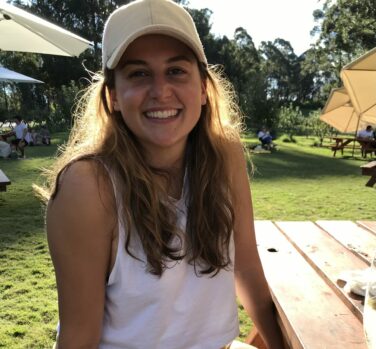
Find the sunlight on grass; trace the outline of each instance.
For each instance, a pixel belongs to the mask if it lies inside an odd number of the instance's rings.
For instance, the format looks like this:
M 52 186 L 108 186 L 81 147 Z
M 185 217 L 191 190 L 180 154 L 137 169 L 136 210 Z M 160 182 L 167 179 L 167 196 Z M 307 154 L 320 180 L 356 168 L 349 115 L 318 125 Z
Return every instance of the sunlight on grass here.
M 374 189 L 364 186 L 368 179 L 360 174 L 360 165 L 367 161 L 359 158 L 351 159 L 339 157 L 333 158 L 330 149 L 312 147 L 313 139 L 305 140 L 297 144 L 279 143 L 279 151 L 269 154 L 256 154 L 251 157 L 255 170 L 251 183 L 254 205 L 255 219 L 288 220 L 347 219 L 349 220 L 374 219 L 374 208 L 372 204 L 375 194 Z

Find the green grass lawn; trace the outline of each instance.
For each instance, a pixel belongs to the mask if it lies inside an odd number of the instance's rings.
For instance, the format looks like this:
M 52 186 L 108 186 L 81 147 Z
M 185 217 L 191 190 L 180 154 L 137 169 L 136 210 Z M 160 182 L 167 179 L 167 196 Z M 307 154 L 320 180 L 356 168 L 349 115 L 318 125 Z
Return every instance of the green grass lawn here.
M 350 158 L 350 151 L 343 157 L 339 154 L 334 159 L 330 149 L 313 147 L 313 139 L 299 138 L 298 144 L 278 142 L 279 151 L 269 154 L 255 154 L 251 157 L 254 164 L 254 175 L 251 181 L 251 188 L 253 195 L 255 219 L 286 220 L 309 220 L 328 219 L 343 220 L 375 219 L 375 189 L 366 187 L 365 184 L 369 178 L 361 175 L 360 166 L 371 159 L 365 160 L 359 157 Z
M 40 183 L 40 169 L 52 163 L 57 148 L 56 144 L 64 140 L 64 134 L 57 134 L 53 139 L 53 146 L 27 147 L 25 160 L 0 160 L 0 167 L 12 181 L 7 192 L 0 192 L 0 348 L 20 349 L 29 348 L 51 348 L 54 340 L 57 320 L 57 300 L 54 274 L 48 251 L 44 227 L 44 208 L 34 196 L 31 187 L 32 183 Z M 251 182 L 255 219 L 286 220 L 297 220 L 338 219 L 355 220 L 364 219 L 374 220 L 375 189 L 364 187 L 368 177 L 361 176 L 359 166 L 365 162 L 359 159 L 333 158 L 330 149 L 312 147 L 313 139 L 298 138 L 298 144 L 277 142 L 280 150 L 270 154 L 253 154 L 254 172 Z M 241 337 L 245 336 L 252 324 L 241 309 Z

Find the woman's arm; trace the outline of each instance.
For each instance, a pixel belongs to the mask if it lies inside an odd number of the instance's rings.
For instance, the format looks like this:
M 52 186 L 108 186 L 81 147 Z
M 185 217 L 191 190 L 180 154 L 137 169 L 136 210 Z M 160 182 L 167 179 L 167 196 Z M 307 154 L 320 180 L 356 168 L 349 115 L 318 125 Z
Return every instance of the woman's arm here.
M 230 147 L 232 154 L 231 158 L 232 180 L 232 187 L 234 198 L 235 224 L 234 230 L 235 248 L 235 276 L 237 295 L 248 314 L 254 323 L 268 348 L 273 349 L 283 349 L 282 335 L 276 320 L 274 305 L 270 293 L 262 268 L 256 245 L 251 197 L 243 150 L 240 144 L 234 144 Z
M 59 349 L 92 348 L 97 348 L 100 340 L 105 298 L 105 285 L 110 266 L 112 233 L 115 226 L 116 219 L 114 213 L 113 191 L 110 185 L 102 176 L 98 176 L 98 165 L 88 161 L 79 161 L 70 166 L 63 175 L 57 196 L 49 203 L 47 211 L 47 232 L 50 251 L 55 270 L 57 283 L 59 307 L 60 329 L 58 344 Z

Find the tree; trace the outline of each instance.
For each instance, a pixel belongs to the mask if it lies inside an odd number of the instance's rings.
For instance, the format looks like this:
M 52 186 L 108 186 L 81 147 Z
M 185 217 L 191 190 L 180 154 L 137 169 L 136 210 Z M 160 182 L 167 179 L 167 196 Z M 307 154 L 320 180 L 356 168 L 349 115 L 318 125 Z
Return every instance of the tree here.
M 189 9 L 197 27 L 197 29 L 202 41 L 208 61 L 214 65 L 219 65 L 223 67 L 223 71 L 233 85 L 238 97 L 239 106 L 246 117 L 246 122 L 249 128 L 255 128 L 262 124 L 271 125 L 274 115 L 274 110 L 267 99 L 265 79 L 260 67 L 260 57 L 251 37 L 244 28 L 236 28 L 233 41 L 229 39 L 225 36 L 221 37 L 215 37 L 211 32 L 210 17 L 212 13 L 209 9 L 200 9 L 202 10 Z
M 247 116 L 246 122 L 249 129 L 256 129 L 262 126 L 274 129 L 281 124 L 278 116 L 286 114 L 286 108 L 278 114 L 279 107 L 309 109 L 322 107 L 331 89 L 340 85 L 339 72 L 344 65 L 376 44 L 376 8 L 373 4 L 374 0 L 320 0 L 324 5 L 313 13 L 318 24 L 311 32 L 318 34 L 318 39 L 311 49 L 297 57 L 289 42 L 282 38 L 262 43 L 259 49 L 255 47 L 252 37 L 244 28 L 236 28 L 233 40 L 225 36 L 217 37 L 211 31 L 211 9 L 188 9 L 195 22 L 209 62 L 221 65 L 224 73 L 234 86 L 242 112 Z M 8 88 L 7 92 L 12 97 L 10 105 L 11 113 L 23 111 L 32 118 L 47 117 L 52 120 L 56 116 L 58 125 L 64 120 L 69 124 L 73 91 L 82 89 L 90 79 L 88 71 L 96 72 L 101 69 L 101 36 L 105 20 L 115 7 L 129 2 L 131 0 L 31 0 L 27 2 L 20 0 L 12 1 L 30 11 L 84 37 L 93 43 L 93 48 L 87 50 L 77 58 L 32 54 L 1 52 L 0 63 L 12 69 L 46 82 L 41 86 L 26 86 L 16 85 Z M 188 7 L 189 0 L 174 0 Z M 4 98 L 0 95 L 0 102 L 4 102 Z
M 326 47 L 333 45 L 340 50 L 347 54 L 347 58 L 352 59 L 352 57 L 362 51 L 372 49 L 376 44 L 376 9 L 374 0 L 326 0 L 322 10 L 315 11 L 314 15 L 316 19 L 321 19 L 322 23 L 320 33 L 319 42 Z
M 366 51 L 376 46 L 376 9 L 374 0 L 326 0 L 323 5 L 322 9 L 315 10 L 314 15 L 315 20 L 321 24 L 316 26 L 311 33 L 319 35 L 316 43 L 313 48 L 306 53 L 306 58 L 303 64 L 303 72 L 314 75 L 315 87 L 313 96 L 318 101 L 323 101 L 333 87 L 337 87 L 341 85 L 339 74 L 342 68 L 352 60 Z
M 299 134 L 302 130 L 304 121 L 304 117 L 299 107 L 298 106 L 294 107 L 291 103 L 289 106 L 282 106 L 279 111 L 278 116 L 278 126 L 279 130 L 288 135 L 291 142 L 295 142 L 293 136 Z
M 264 59 L 263 62 L 263 70 L 267 76 L 268 92 L 269 97 L 275 100 L 280 105 L 288 104 L 291 102 L 296 101 L 298 88 L 299 74 L 300 69 L 298 60 L 289 42 L 282 39 L 277 39 L 272 42 L 261 42 L 260 52 Z
M 308 133 L 308 134 L 313 135 L 319 138 L 319 146 L 322 146 L 324 138 L 328 136 L 333 132 L 333 128 L 324 122 L 320 120 L 320 113 L 317 111 L 313 112 L 311 112 L 306 120 L 306 125 Z
M 94 0 L 88 1 L 62 0 L 30 0 L 26 6 L 24 1 L 17 0 L 13 2 L 28 11 L 48 20 L 87 39 L 93 43 L 92 48 L 85 51 L 78 57 L 66 57 L 50 55 L 4 52 L 0 59 L 3 64 L 12 69 L 17 70 L 46 82 L 42 87 L 19 86 L 14 90 L 13 97 L 20 94 L 19 103 L 11 107 L 33 119 L 41 117 L 48 117 L 51 121 L 55 114 L 60 120 L 66 120 L 68 126 L 70 123 L 72 98 L 61 98 L 62 94 L 69 95 L 68 91 L 72 90 L 72 83 L 74 86 L 73 90 L 83 89 L 90 77 L 88 71 L 97 71 L 101 69 L 101 36 L 106 18 L 118 5 L 130 2 L 115 0 Z

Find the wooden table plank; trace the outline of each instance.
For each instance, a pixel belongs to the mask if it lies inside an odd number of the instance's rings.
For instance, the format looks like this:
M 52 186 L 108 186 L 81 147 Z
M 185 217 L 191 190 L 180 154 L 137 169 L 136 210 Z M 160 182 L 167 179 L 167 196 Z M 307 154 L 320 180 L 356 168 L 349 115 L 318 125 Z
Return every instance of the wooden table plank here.
M 359 226 L 355 223 L 350 221 L 317 221 L 315 223 L 331 235 L 340 243 L 352 251 L 370 265 L 370 261 L 373 255 L 376 250 L 376 240 L 371 232 Z
M 376 221 L 357 221 L 356 223 L 361 226 L 367 229 L 376 235 Z
M 320 275 L 358 318 L 362 322 L 363 304 L 363 297 L 345 291 L 343 282 L 338 282 L 338 278 L 341 273 L 345 271 L 356 270 L 364 270 L 368 268 L 368 264 L 366 262 L 355 255 L 342 245 L 337 242 L 333 237 L 325 232 L 312 222 L 276 222 L 277 226 L 308 262 Z
M 290 341 L 289 345 L 294 349 L 299 348 L 319 349 L 326 348 L 357 348 L 366 348 L 362 325 L 358 318 L 352 313 L 335 293 L 324 281 L 300 254 L 272 222 L 268 221 L 255 221 L 258 249 L 265 273 L 267 279 L 280 316 Z

